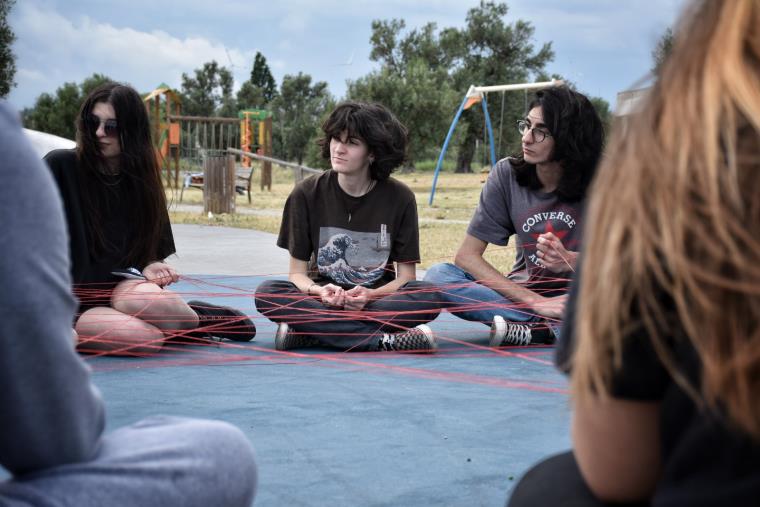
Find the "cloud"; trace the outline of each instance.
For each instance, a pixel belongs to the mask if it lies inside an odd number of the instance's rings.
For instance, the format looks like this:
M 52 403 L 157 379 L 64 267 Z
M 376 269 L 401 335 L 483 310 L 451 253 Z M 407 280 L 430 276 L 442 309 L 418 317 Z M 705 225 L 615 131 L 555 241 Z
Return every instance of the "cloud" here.
M 180 87 L 182 73 L 190 73 L 204 63 L 215 59 L 220 65 L 230 67 L 230 60 L 236 65 L 232 70 L 237 84 L 248 78 L 249 66 L 255 52 L 225 46 L 220 42 L 201 37 L 177 37 L 160 30 L 146 32 L 99 22 L 85 16 L 71 20 L 50 9 L 42 9 L 28 4 L 20 7 L 14 26 L 18 39 L 15 49 L 20 70 L 17 77 L 18 86 L 10 97 L 18 107 L 31 105 L 36 97 L 43 92 L 54 93 L 54 88 L 67 81 L 79 82 L 95 72 L 107 75 L 113 79 L 130 83 L 140 91 L 149 91 L 162 82 L 174 87 Z M 41 72 L 47 77 L 43 80 L 38 79 Z

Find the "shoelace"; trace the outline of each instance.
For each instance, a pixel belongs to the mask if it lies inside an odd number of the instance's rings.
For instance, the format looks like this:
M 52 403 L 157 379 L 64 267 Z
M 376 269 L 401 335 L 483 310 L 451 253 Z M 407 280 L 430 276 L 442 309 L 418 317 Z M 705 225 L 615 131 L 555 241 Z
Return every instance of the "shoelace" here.
M 413 328 L 402 333 L 394 334 L 386 333 L 381 340 L 381 346 L 385 351 L 392 350 L 398 351 L 407 350 L 417 350 L 422 346 L 427 344 L 427 338 L 425 334 L 421 329 Z
M 532 335 L 530 326 L 518 324 L 508 325 L 507 332 L 505 339 L 507 342 L 518 345 L 527 345 L 531 343 Z
M 382 337 L 380 341 L 380 346 L 382 350 L 389 351 L 394 350 L 395 340 L 395 336 L 391 334 L 385 333 Z

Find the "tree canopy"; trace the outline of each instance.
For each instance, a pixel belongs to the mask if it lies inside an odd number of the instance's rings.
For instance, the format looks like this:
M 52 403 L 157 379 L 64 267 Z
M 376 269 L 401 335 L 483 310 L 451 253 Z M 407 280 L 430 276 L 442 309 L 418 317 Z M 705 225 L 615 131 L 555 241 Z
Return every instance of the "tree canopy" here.
M 76 131 L 75 123 L 80 106 L 86 96 L 94 89 L 101 84 L 112 80 L 104 75 L 96 73 L 85 79 L 80 85 L 69 81 L 57 89 L 54 95 L 44 93 L 38 97 L 33 108 L 23 110 L 22 115 L 24 125 L 28 128 L 52 134 L 69 139 L 74 139 Z
M 295 161 L 300 164 L 305 160 L 310 141 L 316 140 L 317 130 L 334 102 L 328 90 L 327 83 L 322 81 L 312 84 L 311 75 L 300 73 L 296 75 L 285 75 L 280 88 L 280 92 L 270 105 L 274 115 L 273 134 L 273 149 L 275 153 L 284 158 Z
M 237 111 L 235 100 L 232 94 L 234 82 L 231 72 L 226 68 L 221 66 L 215 61 L 205 63 L 201 68 L 194 70 L 194 76 L 183 73 L 181 89 L 183 114 L 194 116 L 231 116 L 236 115 Z
M 554 58 L 550 42 L 536 50 L 532 42 L 534 30 L 530 23 L 519 20 L 510 23 L 506 22 L 507 4 L 481 0 L 479 6 L 468 10 L 465 28 L 448 27 L 438 30 L 436 23 L 429 23 L 418 29 L 406 30 L 405 20 L 373 20 L 370 58 L 380 63 L 381 69 L 349 84 L 348 96 L 355 99 L 383 102 L 393 110 L 410 130 L 410 165 L 422 158 L 433 156 L 439 149 L 453 115 L 470 85 L 493 85 L 528 81 L 544 72 L 545 65 Z M 476 143 L 483 135 L 484 118 L 480 108 L 472 108 L 463 115 L 459 144 L 458 168 L 468 171 L 474 156 Z M 504 122 L 511 125 L 523 113 L 524 99 L 519 93 L 489 97 Z M 504 143 L 504 152 L 508 151 L 509 143 Z
M 277 94 L 277 85 L 271 73 L 265 57 L 258 51 L 255 56 L 249 80 L 245 81 L 238 92 L 237 97 L 238 105 L 241 109 L 250 108 L 255 108 L 264 109 L 274 98 Z
M 658 41 L 652 53 L 653 63 L 652 71 L 654 74 L 658 74 L 662 66 L 671 52 L 674 40 L 674 35 L 672 30 L 669 26 Z
M 16 71 L 15 56 L 12 51 L 12 45 L 16 37 L 8 22 L 8 16 L 16 0 L 0 0 L 0 98 L 7 96 L 10 91 L 15 85 L 14 79 Z
M 510 18 L 507 4 L 491 0 L 483 0 L 467 12 L 464 25 L 439 28 L 434 22 L 410 28 L 404 19 L 372 20 L 369 40 L 371 45 L 370 59 L 378 64 L 374 70 L 347 83 L 346 99 L 383 103 L 408 127 L 410 134 L 408 166 L 412 167 L 421 160 L 436 158 L 451 121 L 470 85 L 492 85 L 549 80 L 547 67 L 554 57 L 551 42 L 536 43 L 534 26 L 528 21 Z M 261 108 L 273 111 L 273 150 L 276 157 L 314 165 L 322 164 L 315 142 L 320 134 L 320 125 L 335 103 L 325 82 L 314 82 L 311 75 L 301 72 L 285 75 L 278 87 L 264 54 L 256 52 L 249 77 L 234 94 L 235 85 L 231 71 L 212 60 L 191 72 L 181 74 L 182 111 L 186 115 L 235 117 L 240 109 Z M 25 124 L 30 127 L 73 138 L 73 120 L 84 92 L 92 80 L 108 79 L 96 73 L 80 85 L 65 82 L 54 94 L 41 94 L 34 107 L 24 112 Z M 518 150 L 520 139 L 513 126 L 524 113 L 528 93 L 509 92 L 488 94 L 488 107 L 493 122 L 497 156 L 501 158 Z M 490 164 L 482 108 L 476 106 L 464 112 L 451 146 L 458 170 L 471 171 L 474 161 Z M 656 60 L 669 51 L 673 33 L 668 30 L 653 56 Z M 609 103 L 598 97 L 590 97 L 605 122 L 609 121 Z M 0 0 L 0 6 L 11 6 L 14 0 Z

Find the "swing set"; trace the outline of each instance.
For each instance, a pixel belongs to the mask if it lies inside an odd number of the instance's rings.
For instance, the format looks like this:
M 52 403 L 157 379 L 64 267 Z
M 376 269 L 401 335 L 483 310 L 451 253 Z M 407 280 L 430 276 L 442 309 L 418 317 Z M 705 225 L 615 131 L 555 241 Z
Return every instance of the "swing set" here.
M 521 90 L 527 90 L 544 88 L 563 85 L 563 81 L 552 79 L 551 81 L 530 83 L 488 86 L 477 86 L 471 85 L 455 115 L 444 142 L 439 156 L 434 175 L 429 200 L 429 205 L 433 204 L 438 176 L 450 141 L 463 111 L 480 102 L 484 113 L 486 129 L 489 141 L 491 164 L 492 168 L 496 163 L 496 149 L 494 143 L 494 138 L 491 120 L 488 110 L 486 94 L 493 92 L 501 92 Z M 502 116 L 503 118 L 504 100 L 502 100 Z M 501 143 L 501 134 L 498 141 Z

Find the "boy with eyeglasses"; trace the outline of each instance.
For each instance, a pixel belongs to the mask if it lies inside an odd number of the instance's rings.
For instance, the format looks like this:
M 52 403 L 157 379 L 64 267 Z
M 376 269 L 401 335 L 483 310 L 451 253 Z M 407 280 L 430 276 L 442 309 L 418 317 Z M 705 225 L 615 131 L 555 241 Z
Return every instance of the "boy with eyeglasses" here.
M 499 161 L 493 169 L 481 193 L 480 200 L 465 237 L 455 256 L 454 263 L 436 264 L 427 273 L 424 280 L 439 285 L 444 307 L 459 317 L 491 326 L 490 345 L 496 347 L 512 345 L 551 344 L 557 339 L 565 304 L 567 287 L 574 271 L 580 240 L 585 195 L 600 157 L 603 143 L 603 128 L 600 118 L 587 97 L 562 85 L 537 92 L 524 119 L 518 122 L 518 130 L 522 136 L 522 153 Z M 512 235 L 516 240 L 517 256 L 512 270 L 505 276 L 486 260 L 483 255 L 488 245 L 506 246 Z

